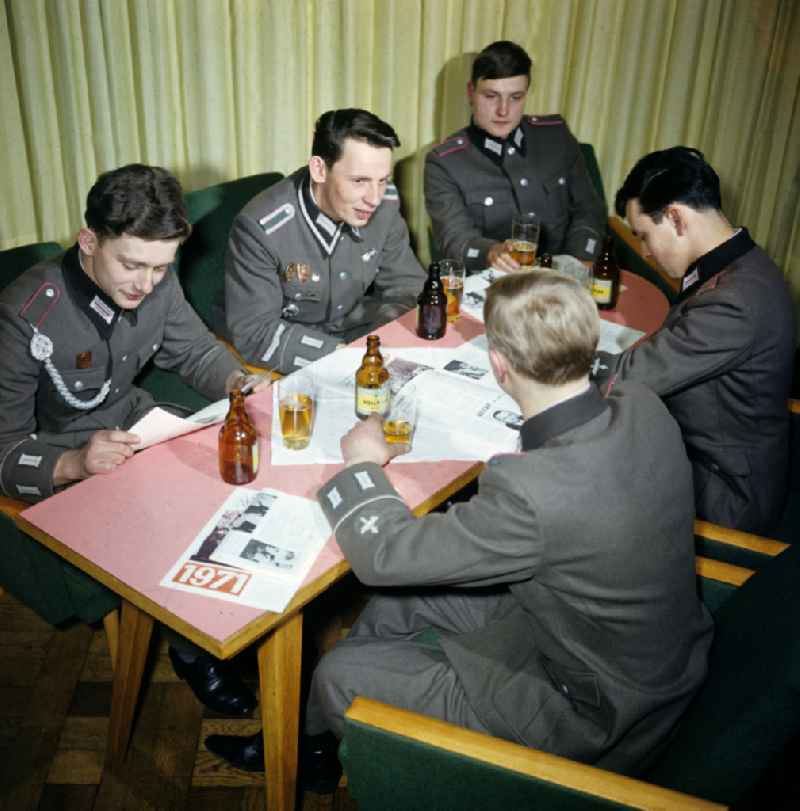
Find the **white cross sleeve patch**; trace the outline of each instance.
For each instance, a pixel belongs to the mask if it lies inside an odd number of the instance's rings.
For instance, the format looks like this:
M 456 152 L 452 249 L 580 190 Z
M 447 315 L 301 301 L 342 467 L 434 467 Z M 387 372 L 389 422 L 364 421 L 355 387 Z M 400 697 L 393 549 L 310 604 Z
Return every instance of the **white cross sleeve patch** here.
M 372 534 L 378 534 L 378 521 L 379 517 L 376 513 L 368 517 L 364 516 L 360 516 L 359 519 L 361 523 L 360 534 L 363 535 L 369 532 Z

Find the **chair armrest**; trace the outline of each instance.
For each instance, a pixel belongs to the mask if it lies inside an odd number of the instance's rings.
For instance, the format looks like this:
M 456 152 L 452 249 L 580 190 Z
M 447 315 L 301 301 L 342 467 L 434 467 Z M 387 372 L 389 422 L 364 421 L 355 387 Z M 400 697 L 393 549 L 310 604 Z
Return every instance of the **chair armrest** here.
M 631 249 L 638 256 L 641 261 L 649 266 L 664 282 L 664 283 L 676 293 L 680 292 L 680 280 L 672 277 L 665 273 L 663 269 L 653 259 L 646 257 L 642 254 L 640 240 L 634 236 L 632 232 L 625 222 L 618 217 L 609 215 L 608 222 L 609 229 Z
M 0 512 L 8 516 L 14 520 L 20 512 L 31 505 L 25 502 L 4 496 L 0 496 Z
M 244 359 L 235 347 L 228 341 L 217 335 L 217 339 L 226 346 L 226 347 L 241 364 L 244 369 L 249 373 L 254 374 L 262 374 L 267 371 L 271 371 L 271 379 L 274 381 L 284 376 L 280 373 L 269 369 L 269 367 L 252 364 L 244 360 Z
M 728 563 L 704 557 L 697 555 L 695 559 L 697 575 L 703 578 L 738 587 L 747 581 L 754 574 L 754 570 Z
M 402 737 L 505 769 L 512 770 L 539 780 L 559 785 L 581 793 L 643 809 L 659 808 L 664 811 L 725 809 L 724 806 L 550 754 L 416 713 L 362 697 L 356 697 L 346 713 L 348 719 Z
M 787 548 L 787 544 L 765 537 L 725 527 L 711 522 L 696 520 L 694 524 L 694 534 L 730 546 L 773 557 L 781 553 Z

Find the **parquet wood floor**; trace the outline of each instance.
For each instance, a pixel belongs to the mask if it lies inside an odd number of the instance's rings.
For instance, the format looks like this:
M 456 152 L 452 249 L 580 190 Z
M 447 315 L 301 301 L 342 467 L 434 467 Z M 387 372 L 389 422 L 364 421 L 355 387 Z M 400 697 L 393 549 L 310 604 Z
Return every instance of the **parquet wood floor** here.
M 221 717 L 204 708 L 171 669 L 164 642 L 159 640 L 134 730 L 129 755 L 122 769 L 113 773 L 103 767 L 111 692 L 111 668 L 104 633 L 81 624 L 57 631 L 5 592 L 0 598 L 0 810 L 5 811 L 193 811 L 256 811 L 264 808 L 263 775 L 251 775 L 228 767 L 206 752 L 201 742 L 213 731 L 245 735 L 260 729 L 260 717 L 242 720 Z M 355 811 L 356 807 L 343 785 L 331 797 L 307 793 L 298 801 L 303 811 Z M 257 681 L 255 663 L 244 662 L 248 678 Z

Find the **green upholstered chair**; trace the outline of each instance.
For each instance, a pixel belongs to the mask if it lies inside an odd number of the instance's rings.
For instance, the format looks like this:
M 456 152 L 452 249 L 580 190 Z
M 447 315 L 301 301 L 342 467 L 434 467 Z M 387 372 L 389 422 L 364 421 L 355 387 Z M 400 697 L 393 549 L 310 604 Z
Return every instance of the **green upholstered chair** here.
M 682 809 L 724 807 L 753 801 L 755 786 L 766 792 L 764 779 L 800 730 L 800 551 L 793 546 L 755 572 L 715 561 L 698 559 L 700 591 L 715 615 L 716 632 L 710 655 L 708 677 L 660 755 L 640 779 L 632 779 L 358 697 L 348 711 L 341 753 L 350 792 L 362 811 L 414 808 L 439 809 L 473 808 L 492 809 L 528 808 L 589 809 L 632 808 Z M 756 802 L 746 807 L 769 807 Z
M 224 259 L 230 230 L 233 220 L 246 203 L 261 191 L 281 179 L 280 173 L 263 173 L 218 184 L 185 194 L 188 216 L 193 228 L 189 238 L 180 248 L 177 260 L 177 270 L 186 298 L 207 325 L 211 325 L 212 305 L 223 289 L 224 277 Z M 152 393 L 158 402 L 181 406 L 189 411 L 194 411 L 207 405 L 209 401 L 186 384 L 175 374 L 159 369 L 151 362 L 142 372 L 136 383 Z
M 42 242 L 17 247 L 0 252 L 0 289 L 6 286 L 23 272 L 34 265 L 65 250 L 57 242 Z

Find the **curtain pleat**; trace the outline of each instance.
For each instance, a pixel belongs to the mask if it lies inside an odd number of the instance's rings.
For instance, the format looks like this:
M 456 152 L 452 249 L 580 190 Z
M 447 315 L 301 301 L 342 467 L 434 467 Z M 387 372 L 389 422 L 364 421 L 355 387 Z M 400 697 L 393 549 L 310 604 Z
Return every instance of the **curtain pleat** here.
M 428 223 L 424 208 L 422 175 L 425 152 L 468 120 L 465 87 L 473 54 L 497 38 L 519 41 L 535 59 L 527 110 L 533 113 L 562 113 L 579 139 L 595 144 L 609 201 L 634 161 L 649 150 L 682 143 L 700 148 L 722 176 L 724 209 L 736 224 L 744 224 L 784 269 L 800 299 L 800 4 L 794 0 L 4 0 L 0 7 L 0 201 L 0 249 L 45 239 L 69 242 L 80 224 L 86 192 L 99 172 L 133 161 L 161 164 L 175 172 L 188 190 L 264 170 L 292 171 L 307 160 L 314 121 L 325 109 L 364 106 L 392 123 L 401 139 L 395 174 L 414 241 L 423 262 L 429 257 Z

